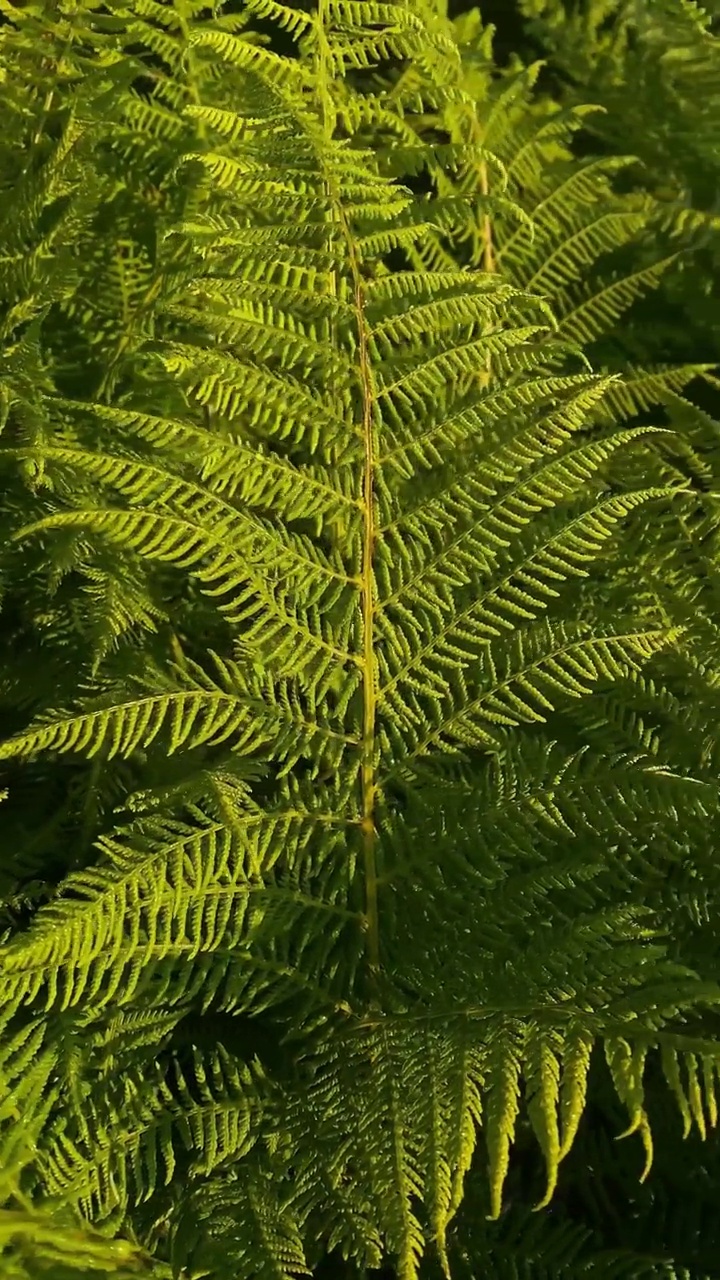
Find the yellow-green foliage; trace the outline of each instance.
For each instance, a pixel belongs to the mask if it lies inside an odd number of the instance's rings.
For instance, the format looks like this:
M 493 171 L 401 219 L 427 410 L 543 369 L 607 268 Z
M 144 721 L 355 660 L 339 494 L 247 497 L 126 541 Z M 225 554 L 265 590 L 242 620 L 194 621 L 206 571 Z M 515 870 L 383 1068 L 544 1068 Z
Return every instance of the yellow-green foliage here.
M 23 1266 L 43 1268 L 47 1249 L 78 1249 L 72 1265 L 187 1277 L 290 1279 L 325 1263 L 356 1275 L 390 1262 L 400 1280 L 468 1275 L 559 1275 L 681 1275 L 669 1253 L 593 1249 L 580 1229 L 548 1219 L 592 1106 L 623 1113 L 633 1177 L 652 1180 L 653 1147 L 672 1149 L 667 1118 L 707 1139 L 716 1123 L 718 906 L 714 462 L 698 497 L 699 451 L 715 423 L 691 398 L 700 378 L 712 388 L 713 354 L 638 364 L 617 340 L 625 315 L 692 254 L 697 223 L 669 215 L 656 190 L 623 187 L 627 156 L 575 156 L 590 109 L 541 94 L 538 63 L 496 68 L 491 35 L 476 12 L 453 22 L 430 0 L 324 0 L 308 9 L 250 0 L 236 16 L 183 0 L 23 7 L 1 3 L 0 64 L 8 130 L 0 148 L 0 385 L 3 510 L 0 756 L 5 772 L 0 957 L 0 1060 L 22 1053 L 26 1075 L 4 1072 L 1 1116 L 13 1117 L 22 1170 L 1 1211 Z M 501 1233 L 522 1162 L 536 1170 L 513 1247 Z M 557 5 L 520 7 L 551 26 Z M 482 1224 L 463 1246 L 465 1204 Z

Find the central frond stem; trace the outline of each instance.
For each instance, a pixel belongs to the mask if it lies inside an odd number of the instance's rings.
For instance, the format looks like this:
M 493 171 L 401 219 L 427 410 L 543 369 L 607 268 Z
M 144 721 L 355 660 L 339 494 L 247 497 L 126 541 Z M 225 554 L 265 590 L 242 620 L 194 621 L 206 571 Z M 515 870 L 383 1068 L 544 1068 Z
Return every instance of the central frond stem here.
M 376 850 L 377 836 L 375 821 L 375 807 L 377 790 L 375 757 L 376 745 L 377 692 L 376 663 L 374 648 L 374 621 L 376 609 L 374 570 L 374 557 L 377 533 L 374 490 L 375 457 L 373 419 L 375 392 L 370 361 L 363 282 L 352 236 L 342 205 L 338 203 L 339 220 L 345 237 L 353 289 L 358 339 L 358 356 L 362 402 L 360 431 L 363 439 L 363 470 L 361 499 L 363 514 L 362 568 L 360 589 L 363 626 L 363 727 L 361 769 L 362 838 L 365 887 L 368 960 L 373 973 L 380 972 L 378 878 Z
M 493 274 L 496 270 L 491 217 L 486 210 L 482 223 L 482 241 L 483 245 L 482 260 L 483 270 Z M 487 201 L 489 194 L 488 168 L 486 159 L 482 159 L 479 168 L 480 189 L 483 200 Z M 487 387 L 490 382 L 492 371 L 491 357 L 488 351 L 485 361 L 485 371 L 479 385 Z M 477 117 L 473 114 L 472 132 L 475 141 L 482 146 L 484 142 L 483 135 Z
M 356 318 L 362 406 L 360 430 L 364 444 L 361 502 L 363 513 L 362 559 L 360 586 L 363 633 L 363 723 L 360 777 L 361 799 L 361 824 L 365 896 L 365 922 L 367 933 L 367 953 L 371 974 L 378 974 L 380 967 L 377 844 L 375 809 L 377 788 L 375 759 L 377 702 L 374 639 L 375 592 L 373 567 L 376 537 L 374 486 L 375 455 L 373 429 L 373 406 L 375 397 L 369 351 L 363 280 L 352 234 L 344 209 L 341 196 L 331 170 L 326 170 L 325 188 L 332 207 L 329 227 L 336 226 L 345 243 L 351 279 Z M 330 145 L 335 132 L 336 114 L 330 90 L 328 67 L 331 61 L 329 46 L 325 32 L 326 0 L 319 0 L 317 15 L 317 39 L 315 65 L 316 90 L 321 106 L 324 141 Z M 332 292 L 337 296 L 337 272 L 333 272 Z
M 494 251 L 491 219 L 486 211 L 483 220 L 483 269 L 489 273 L 495 272 L 496 266 L 494 256 Z M 483 160 L 480 165 L 480 173 L 479 171 L 481 195 L 486 201 L 489 195 L 489 187 L 487 162 Z
M 359 340 L 359 354 L 363 396 L 362 429 L 364 444 L 363 500 L 364 508 L 362 583 L 364 697 L 362 776 L 362 825 L 368 931 L 368 949 L 371 968 L 379 971 L 379 926 L 377 862 L 375 849 L 377 836 L 374 819 L 376 789 L 375 770 L 376 683 L 375 678 L 374 629 L 375 598 L 373 566 L 376 536 L 374 505 L 373 395 L 372 377 L 369 363 L 362 283 L 358 270 L 355 281 L 355 299 Z

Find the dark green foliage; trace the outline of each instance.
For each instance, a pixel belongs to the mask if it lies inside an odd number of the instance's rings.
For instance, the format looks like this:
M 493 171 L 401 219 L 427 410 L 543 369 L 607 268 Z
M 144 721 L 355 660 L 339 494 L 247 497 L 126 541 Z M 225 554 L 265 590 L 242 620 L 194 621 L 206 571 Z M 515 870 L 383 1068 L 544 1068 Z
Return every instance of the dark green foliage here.
M 191 1280 L 291 1280 L 298 1275 L 519 1280 L 717 1276 L 718 907 L 718 457 L 717 189 L 720 55 L 711 20 L 690 2 L 519 0 L 499 46 L 477 10 L 451 19 L 440 0 L 201 3 L 192 0 L 16 5 L 0 0 L 0 189 L 0 528 L 0 834 L 0 1276 L 143 1275 Z

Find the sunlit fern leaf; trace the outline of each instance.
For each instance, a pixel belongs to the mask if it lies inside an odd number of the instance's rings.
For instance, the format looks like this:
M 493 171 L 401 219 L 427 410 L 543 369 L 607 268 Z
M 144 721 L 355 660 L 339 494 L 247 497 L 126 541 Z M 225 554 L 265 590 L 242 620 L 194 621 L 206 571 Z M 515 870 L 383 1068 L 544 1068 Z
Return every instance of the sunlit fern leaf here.
M 4 1037 L 0 1060 L 0 1243 L 6 1275 L 22 1280 L 52 1269 L 54 1274 L 71 1276 L 98 1273 L 124 1280 L 132 1275 L 163 1276 L 164 1268 L 155 1266 L 130 1239 L 113 1239 L 84 1225 L 62 1199 L 37 1195 L 37 1184 L 25 1177 L 33 1164 L 57 1096 L 54 1053 L 43 1043 L 46 1029 L 36 1025 Z
M 421 117 L 418 140 L 440 129 L 448 133 L 457 152 L 452 170 L 428 148 L 427 174 L 446 211 L 438 228 L 430 228 L 423 243 L 408 247 L 413 264 L 423 270 L 462 262 L 500 273 L 505 280 L 547 296 L 559 323 L 559 336 L 588 345 L 609 333 L 633 303 L 655 289 L 679 258 L 672 243 L 664 256 L 651 241 L 663 220 L 663 210 L 644 194 L 620 195 L 615 188 L 615 179 L 633 160 L 617 154 L 577 161 L 571 151 L 572 138 L 595 109 L 575 92 L 567 107 L 536 97 L 535 90 L 541 63 L 513 66 L 499 75 L 492 56 L 492 27 L 483 27 L 477 12 L 456 17 L 454 26 L 464 62 L 460 83 L 465 92 Z M 410 66 L 384 94 L 376 94 L 375 126 L 379 134 L 394 111 L 407 135 L 414 127 L 407 107 L 416 93 L 430 90 L 416 66 Z M 628 417 L 662 399 L 662 389 L 687 385 L 694 373 L 689 366 L 655 372 L 652 401 L 643 405 L 619 385 L 607 403 L 617 417 Z M 373 128 L 373 110 L 345 93 L 339 108 L 351 128 L 357 128 L 362 115 Z M 618 249 L 631 242 L 643 250 L 640 269 L 613 268 Z M 393 173 L 403 175 L 401 148 L 382 151 Z M 449 25 L 443 6 L 438 6 L 437 22 Z M 600 19 L 587 17 L 594 32 Z

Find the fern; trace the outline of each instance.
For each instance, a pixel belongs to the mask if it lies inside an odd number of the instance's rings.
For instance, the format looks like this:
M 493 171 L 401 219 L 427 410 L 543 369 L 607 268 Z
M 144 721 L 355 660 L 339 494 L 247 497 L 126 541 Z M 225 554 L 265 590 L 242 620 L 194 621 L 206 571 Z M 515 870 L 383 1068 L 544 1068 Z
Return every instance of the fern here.
M 478 129 L 478 88 L 451 25 L 430 6 L 327 0 L 313 13 L 255 0 L 241 20 L 139 3 L 105 37 L 94 9 L 63 35 L 75 77 L 88 41 L 124 87 L 138 66 L 125 47 L 139 38 L 166 66 L 151 106 L 116 91 L 111 123 L 67 176 L 71 198 L 86 172 L 96 175 L 86 194 L 112 222 L 86 272 L 75 265 L 85 223 L 33 281 L 37 323 L 9 347 L 3 463 L 10 495 L 5 573 L 11 593 L 28 563 L 37 597 L 56 592 L 37 650 L 64 676 L 60 698 L 44 692 L 0 745 L 2 760 L 61 785 L 66 756 L 76 760 L 85 800 L 69 812 L 70 839 L 81 841 L 45 901 L 17 919 L 24 875 L 10 874 L 0 964 L 2 1044 L 26 1036 L 33 1073 L 49 1062 L 31 1176 L 33 1200 L 63 1204 L 108 1234 L 124 1229 L 173 1274 L 287 1277 L 310 1273 L 333 1250 L 362 1271 L 390 1259 L 403 1280 L 437 1264 L 446 1276 L 465 1273 L 456 1225 L 479 1159 L 488 1169 L 483 1211 L 500 1229 L 514 1147 L 529 1130 L 546 1168 L 536 1207 L 549 1205 L 579 1137 L 592 1064 L 603 1052 L 614 1092 L 651 1165 L 648 1063 L 659 1065 L 685 1128 L 705 1135 L 714 1122 L 716 959 L 692 892 L 680 928 L 668 876 L 698 866 L 710 905 L 716 893 L 706 834 L 718 807 L 708 751 L 687 755 L 696 724 L 656 675 L 701 661 L 687 587 L 669 588 L 677 561 L 668 550 L 661 587 L 620 543 L 643 520 L 666 528 L 691 505 L 690 486 L 658 465 L 667 432 L 630 422 L 644 394 L 671 398 L 701 366 L 621 377 L 591 372 L 577 357 L 665 268 L 659 261 L 585 291 L 579 277 L 653 221 L 652 201 L 615 196 L 610 180 L 620 162 L 573 164 L 566 141 L 583 114 L 518 112 L 535 74 L 523 72 L 480 97 L 496 126 Z M 133 164 L 146 137 L 169 193 L 153 264 L 138 251 L 132 199 L 113 205 L 111 174 Z M 78 345 L 50 338 L 45 315 L 77 322 L 77 342 L 101 345 L 108 376 L 77 385 Z M 34 235 L 62 147 L 36 167 L 40 193 L 18 208 L 18 228 Z M 580 1234 L 548 1235 L 544 1249 L 557 1274 L 579 1264 Z M 246 32 L 248 16 L 277 25 L 298 48 L 290 57 Z M 651 1256 L 604 1253 L 605 1274 L 650 1274 Z M 390 58 L 404 67 L 389 91 L 366 92 L 374 65 Z M 663 708 L 666 732 L 648 729 L 627 690 Z M 410 192 L 408 165 L 437 184 L 431 199 Z M 4 694 L 17 720 L 22 704 L 17 666 Z M 101 104 L 79 89 L 89 127 L 100 121 Z M 424 139 L 425 129 L 449 126 L 445 152 Z M 128 252 L 121 271 L 109 248 L 119 230 Z M 479 1256 L 502 1255 L 501 1234 L 486 1237 Z M 477 200 L 471 223 L 456 216 L 471 190 Z M 703 681 L 703 715 L 712 711 L 712 679 Z
M 562 77 L 562 97 L 565 101 L 592 100 L 605 109 L 587 123 L 602 150 L 629 150 L 638 159 L 629 177 L 636 189 L 641 186 L 659 201 L 662 224 L 692 247 L 692 255 L 685 252 L 664 281 L 662 325 L 657 305 L 637 312 L 636 322 L 624 334 L 625 349 L 634 346 L 636 363 L 649 363 L 673 349 L 684 359 L 702 350 L 707 360 L 717 361 L 717 323 L 712 301 L 717 277 L 717 223 L 718 39 L 712 27 L 717 18 L 717 7 L 676 0 L 628 5 L 581 0 L 568 6 L 524 0 L 519 6 L 535 41 L 539 40 Z

